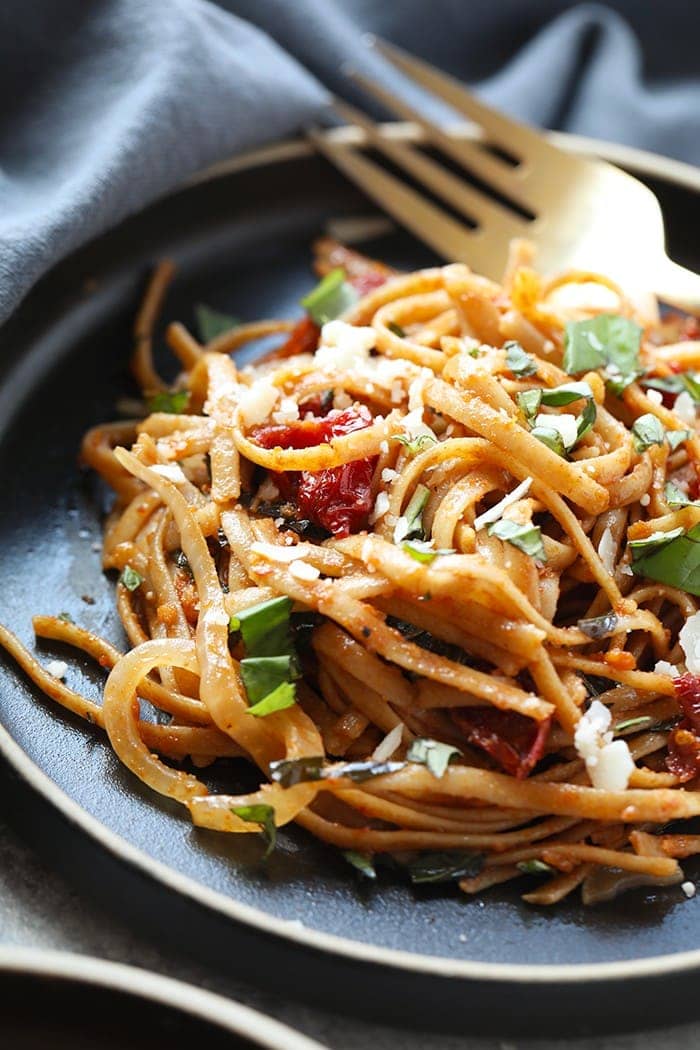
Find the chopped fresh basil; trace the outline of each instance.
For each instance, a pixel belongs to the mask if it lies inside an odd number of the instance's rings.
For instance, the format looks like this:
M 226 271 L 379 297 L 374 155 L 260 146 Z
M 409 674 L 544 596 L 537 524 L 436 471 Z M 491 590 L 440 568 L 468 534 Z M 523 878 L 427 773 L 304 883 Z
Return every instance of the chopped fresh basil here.
M 74 621 L 71 615 L 67 612 L 59 612 L 57 619 L 62 621 L 73 625 Z
M 462 878 L 472 878 L 479 874 L 483 867 L 484 859 L 482 854 L 470 852 L 455 852 L 439 852 L 422 854 L 410 864 L 408 869 L 411 880 L 414 884 L 433 884 L 447 882 Z
M 424 433 L 414 438 L 410 438 L 404 434 L 398 434 L 393 436 L 393 440 L 397 441 L 405 447 L 410 456 L 414 456 L 429 446 L 437 443 L 436 438 L 430 434 Z
M 692 436 L 691 431 L 683 429 L 684 430 L 670 430 L 666 432 L 666 438 L 670 447 L 671 451 L 675 451 L 682 443 Z
M 454 554 L 455 550 L 451 548 L 441 549 L 436 549 L 431 547 L 429 541 L 412 540 L 410 541 L 404 541 L 402 545 L 403 549 L 415 560 L 421 563 L 429 564 L 438 556 Z
M 267 845 L 264 858 L 268 857 L 275 847 L 277 838 L 277 830 L 275 822 L 275 811 L 273 807 L 265 804 L 256 804 L 235 807 L 231 807 L 231 812 L 241 820 L 259 825 L 263 837 Z
M 423 540 L 426 538 L 424 533 L 422 521 L 422 514 L 430 495 L 429 490 L 425 485 L 419 484 L 416 488 L 403 516 L 406 522 L 406 532 L 403 538 L 408 540 L 413 539 Z
M 282 682 L 276 689 L 266 695 L 258 702 L 248 708 L 248 714 L 258 717 L 264 717 L 268 715 L 288 708 L 294 705 L 296 701 L 296 690 L 293 682 Z
M 479 346 L 475 346 L 467 351 L 469 356 L 476 359 L 483 356 L 484 350 Z
M 186 390 L 172 392 L 165 391 L 155 394 L 148 402 L 148 412 L 155 413 L 179 414 L 185 411 L 191 394 Z
M 580 619 L 577 624 L 578 628 L 589 637 L 594 640 L 599 640 L 606 637 L 615 632 L 618 622 L 618 616 L 611 611 L 597 617 L 584 619 Z
M 426 765 L 428 769 L 435 777 L 440 778 L 444 775 L 448 765 L 454 757 L 461 755 L 461 751 L 454 746 L 430 739 L 419 738 L 414 740 L 407 751 L 406 758 L 410 762 Z
M 567 450 L 560 431 L 552 427 L 536 426 L 531 431 L 531 435 L 545 445 L 552 451 L 564 459 L 566 456 Z
M 387 325 L 388 329 L 399 338 L 406 338 L 406 333 L 402 327 L 396 323 L 390 320 Z
M 124 568 L 119 578 L 120 582 L 131 592 L 135 591 L 143 582 L 144 578 L 140 573 L 127 564 Z
M 556 869 L 540 859 L 532 859 L 518 862 L 516 866 L 518 870 L 527 875 L 537 875 L 552 874 L 556 873 Z
M 537 414 L 541 405 L 543 392 L 541 388 L 527 390 L 518 392 L 516 399 L 519 406 L 528 421 L 532 420 Z
M 694 402 L 700 402 L 700 376 L 696 373 L 688 372 L 681 375 L 682 382 L 685 389 L 690 395 Z
M 342 855 L 347 862 L 352 866 L 364 877 L 376 881 L 377 875 L 371 855 L 357 851 L 351 850 L 346 851 L 341 851 Z
M 355 289 L 345 279 L 345 271 L 341 268 L 336 268 L 325 275 L 315 288 L 305 297 L 301 300 L 301 304 L 307 311 L 312 320 L 318 325 L 322 325 L 338 317 L 358 300 L 358 295 Z
M 632 571 L 635 575 L 648 578 L 677 588 L 693 595 L 700 596 L 700 524 L 692 527 L 687 533 L 681 528 L 665 533 L 656 533 L 646 541 L 637 541 L 629 543 L 633 551 Z
M 525 351 L 520 344 L 514 341 L 510 341 L 505 344 L 504 348 L 506 351 L 506 365 L 513 375 L 520 378 L 524 378 L 532 375 L 536 373 L 538 367 L 536 359 Z
M 593 400 L 593 392 L 589 384 L 585 382 L 572 382 L 552 388 L 543 388 L 541 391 L 541 403 L 548 407 L 563 407 L 583 398 Z
M 488 534 L 508 542 L 523 552 L 543 562 L 547 560 L 542 539 L 541 528 L 530 523 L 520 524 L 510 519 L 502 518 L 488 527 Z
M 405 767 L 405 763 L 401 761 L 393 761 L 389 760 L 380 762 L 369 760 L 365 761 L 354 761 L 339 763 L 325 768 L 321 773 L 321 779 L 334 779 L 347 778 L 354 782 L 359 782 L 376 777 L 398 772 Z
M 665 428 L 657 417 L 651 413 L 647 413 L 637 418 L 632 427 L 633 442 L 635 450 L 639 453 L 644 451 L 653 445 L 662 445 L 666 435 Z
M 668 504 L 673 507 L 678 507 L 694 505 L 699 505 L 697 501 L 690 500 L 687 494 L 672 482 L 668 481 L 665 486 L 665 498 Z
M 609 691 L 617 687 L 618 683 L 610 679 L 600 676 L 581 674 L 580 677 L 584 684 L 590 698 L 597 698 Z
M 293 602 L 287 597 L 278 597 L 263 602 L 241 611 L 230 619 L 229 627 L 230 631 L 240 631 L 248 656 L 270 656 L 285 655 L 293 653 L 290 629 L 290 615 Z
M 202 303 L 195 305 L 195 316 L 201 341 L 206 344 L 239 325 L 240 321 L 236 318 Z
M 250 705 L 255 704 L 274 691 L 282 684 L 291 681 L 296 675 L 292 656 L 287 655 L 244 658 L 240 663 L 240 670 Z
M 626 387 L 643 373 L 639 360 L 639 352 L 642 330 L 637 324 L 622 316 L 613 314 L 602 314 L 590 319 L 570 322 L 566 325 L 563 367 L 567 373 L 573 374 L 605 368 L 608 386 L 618 396 Z
M 614 728 L 615 735 L 623 731 L 640 726 L 646 723 L 650 723 L 654 720 L 649 716 L 637 716 L 622 721 L 616 724 Z
M 287 759 L 270 762 L 269 773 L 271 780 L 280 784 L 285 788 L 294 786 L 299 783 L 313 781 L 321 779 L 321 774 L 325 760 L 323 756 L 310 756 L 297 759 Z

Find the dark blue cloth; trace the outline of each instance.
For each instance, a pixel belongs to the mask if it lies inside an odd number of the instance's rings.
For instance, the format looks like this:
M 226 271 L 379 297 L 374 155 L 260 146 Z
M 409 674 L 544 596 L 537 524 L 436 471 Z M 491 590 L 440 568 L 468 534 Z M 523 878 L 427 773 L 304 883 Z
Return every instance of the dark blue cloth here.
M 619 0 L 607 6 L 548 0 L 242 0 L 35 0 L 2 0 L 0 7 L 0 322 L 7 316 L 36 279 L 60 257 L 204 167 L 244 149 L 295 133 L 325 107 L 328 90 L 353 98 L 341 68 L 346 61 L 396 83 L 396 75 L 362 44 L 362 33 L 374 30 L 476 85 L 487 99 L 513 114 L 542 125 L 633 144 L 700 163 L 700 71 L 698 67 L 698 8 L 687 0 L 665 0 L 664 4 Z

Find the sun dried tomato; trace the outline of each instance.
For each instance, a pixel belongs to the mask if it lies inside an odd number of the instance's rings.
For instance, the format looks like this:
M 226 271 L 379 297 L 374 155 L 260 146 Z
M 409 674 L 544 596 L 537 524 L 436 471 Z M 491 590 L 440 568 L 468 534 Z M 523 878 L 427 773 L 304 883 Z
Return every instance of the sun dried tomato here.
M 519 779 L 524 779 L 542 757 L 551 727 L 551 717 L 539 722 L 515 712 L 485 706 L 457 708 L 451 711 L 453 721 L 471 744 L 485 751 L 508 773 Z
M 264 361 L 281 358 L 285 358 L 305 353 L 313 353 L 317 350 L 320 334 L 320 328 L 310 317 L 306 316 L 296 324 L 283 344 L 269 353 L 263 356 L 260 360 Z
M 674 691 L 684 718 L 669 736 L 666 763 L 668 770 L 677 775 L 682 782 L 690 781 L 700 775 L 700 720 L 700 676 L 689 673 L 674 678 Z
M 368 457 L 339 466 L 318 471 L 274 473 L 273 479 L 283 497 L 296 502 L 299 515 L 337 536 L 342 537 L 358 531 L 365 526 L 372 506 L 371 483 L 377 457 Z M 371 414 L 364 405 L 343 410 L 332 410 L 326 416 L 296 420 L 287 424 L 262 426 L 252 432 L 253 439 L 264 448 L 276 447 L 300 449 L 330 442 L 334 438 L 346 435 L 370 426 L 372 422 Z

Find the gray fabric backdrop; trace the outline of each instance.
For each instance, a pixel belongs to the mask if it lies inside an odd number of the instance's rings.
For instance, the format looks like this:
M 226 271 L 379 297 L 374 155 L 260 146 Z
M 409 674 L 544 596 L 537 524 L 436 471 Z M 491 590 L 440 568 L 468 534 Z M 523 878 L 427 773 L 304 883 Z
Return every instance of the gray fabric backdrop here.
M 394 74 L 362 44 L 362 33 L 371 30 L 406 46 L 475 85 L 492 103 L 535 123 L 634 144 L 700 163 L 700 66 L 697 55 L 700 6 L 692 0 L 617 0 L 605 6 L 552 0 L 267 0 L 50 0 L 4 0 L 0 6 L 0 322 L 8 315 L 35 280 L 59 258 L 204 166 L 240 150 L 293 133 L 323 109 L 329 90 L 352 97 L 340 68 L 346 60 L 393 80 Z

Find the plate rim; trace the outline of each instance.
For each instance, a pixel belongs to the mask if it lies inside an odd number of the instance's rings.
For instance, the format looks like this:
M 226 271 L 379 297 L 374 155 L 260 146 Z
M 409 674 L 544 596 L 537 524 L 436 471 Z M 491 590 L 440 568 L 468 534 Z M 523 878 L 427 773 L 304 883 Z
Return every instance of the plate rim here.
M 93 816 L 42 771 L 0 721 L 0 754 L 38 795 L 118 861 L 129 865 L 141 874 L 214 913 L 275 938 L 281 938 L 301 948 L 398 971 L 467 982 L 482 982 L 492 985 L 567 985 L 613 982 L 666 976 L 700 969 L 700 949 L 643 958 L 593 963 L 541 964 L 504 963 L 452 958 L 379 946 L 299 925 L 296 920 L 285 920 L 214 890 L 192 877 L 180 873 L 126 840 Z M 609 160 L 640 174 L 660 178 L 700 194 L 700 168 L 656 153 L 624 145 L 562 133 L 547 132 L 556 144 L 569 150 Z M 163 195 L 162 200 L 196 184 L 225 177 L 236 172 L 313 154 L 315 150 L 306 139 L 292 138 L 243 153 L 201 171 Z M 390 134 L 416 142 L 422 138 L 421 128 L 407 121 L 382 125 Z M 338 128 L 335 134 L 346 141 L 360 144 L 367 140 L 360 128 Z M 472 137 L 472 130 L 462 125 L 452 130 L 454 134 Z M 319 1045 L 308 1041 L 298 1044 L 300 1050 L 317 1050 Z M 2 973 L 3 950 L 0 945 L 0 969 Z M 150 974 L 155 980 L 172 981 Z
M 160 975 L 141 967 L 68 951 L 0 944 L 0 980 L 6 975 L 44 978 L 71 983 L 82 983 L 119 992 L 182 1012 L 215 1025 L 228 1032 L 254 1041 L 263 1050 L 278 1050 L 283 1046 L 289 1050 L 329 1050 L 324 1045 L 252 1007 L 176 978 Z

